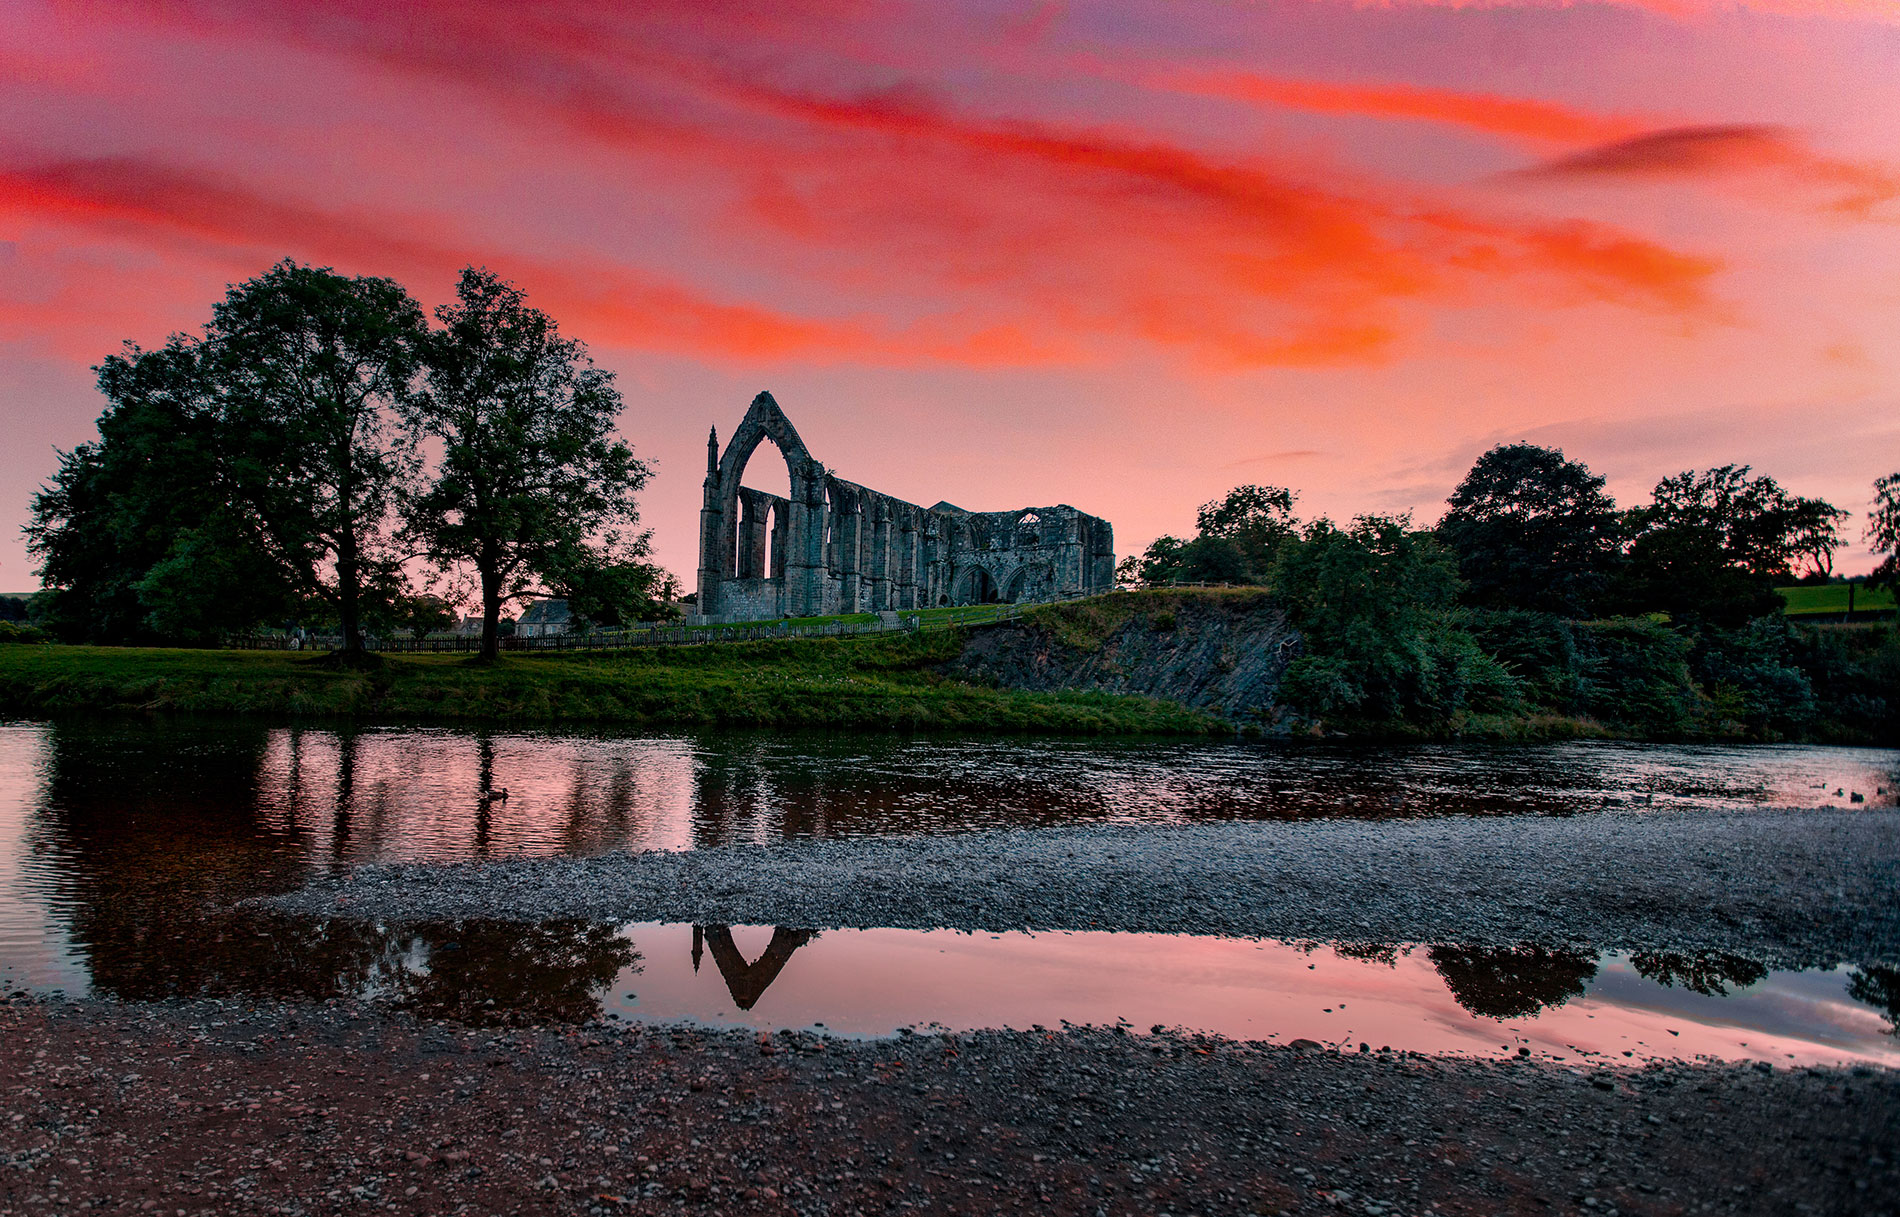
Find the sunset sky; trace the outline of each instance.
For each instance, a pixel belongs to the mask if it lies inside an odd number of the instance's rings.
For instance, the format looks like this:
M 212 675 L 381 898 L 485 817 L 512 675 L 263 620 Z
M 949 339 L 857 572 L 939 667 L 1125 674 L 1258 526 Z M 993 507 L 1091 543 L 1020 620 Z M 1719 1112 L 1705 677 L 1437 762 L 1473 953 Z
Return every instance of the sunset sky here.
M 627 5 L 488 0 L 0 3 L 0 591 L 34 584 L 17 526 L 60 449 L 88 440 L 101 406 L 88 368 L 128 339 L 149 347 L 202 324 L 224 289 L 284 257 L 397 279 L 433 307 L 470 262 L 509 276 L 621 378 L 624 436 L 660 469 L 642 504 L 661 561 L 692 586 L 706 428 L 728 434 L 757 390 L 772 390 L 816 457 L 847 478 L 926 505 L 945 498 L 975 511 L 1064 502 L 1111 519 L 1123 554 L 1191 526 L 1196 505 L 1243 481 L 1295 487 L 1305 514 L 1409 511 L 1428 524 L 1474 457 L 1494 443 L 1529 439 L 1588 462 L 1627 506 L 1676 470 L 1738 461 L 1855 512 L 1840 570 L 1871 567 L 1860 537 L 1874 477 L 1900 469 L 1900 0 L 1141 0 L 1033 5 L 872 0 L 675 0 Z M 783 488 L 765 448 L 748 482 Z

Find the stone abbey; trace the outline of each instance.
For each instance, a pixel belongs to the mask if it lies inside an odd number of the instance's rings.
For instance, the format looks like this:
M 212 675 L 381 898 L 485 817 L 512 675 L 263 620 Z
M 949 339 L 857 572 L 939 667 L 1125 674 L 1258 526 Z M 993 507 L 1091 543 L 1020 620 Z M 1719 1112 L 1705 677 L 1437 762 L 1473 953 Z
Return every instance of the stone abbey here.
M 1114 586 L 1113 528 L 1107 521 L 1064 505 L 1001 512 L 970 512 L 944 501 L 926 509 L 835 476 L 810 455 L 790 421 L 769 393 L 759 393 L 722 454 L 715 430 L 710 439 L 700 527 L 698 613 L 710 619 L 734 621 L 1034 600 L 1106 591 Z M 788 462 L 789 499 L 743 487 L 740 479 L 756 448 L 769 439 Z

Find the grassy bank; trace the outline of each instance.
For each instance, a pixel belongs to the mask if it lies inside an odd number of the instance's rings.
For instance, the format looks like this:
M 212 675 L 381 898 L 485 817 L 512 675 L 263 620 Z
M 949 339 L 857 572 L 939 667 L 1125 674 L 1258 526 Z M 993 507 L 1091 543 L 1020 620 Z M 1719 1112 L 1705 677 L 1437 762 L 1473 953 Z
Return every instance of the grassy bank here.
M 645 727 L 737 726 L 1105 733 L 1202 733 L 1220 728 L 1213 719 L 1166 702 L 1093 693 L 1035 693 L 988 688 L 946 679 L 933 670 L 962 645 L 959 631 L 846 641 L 820 639 L 615 652 L 507 656 L 494 665 L 476 665 L 459 656 L 390 656 L 376 672 L 337 671 L 293 653 L 17 645 L 0 647 L 0 714 L 29 717 L 79 713 L 193 713 L 451 722 L 593 722 Z

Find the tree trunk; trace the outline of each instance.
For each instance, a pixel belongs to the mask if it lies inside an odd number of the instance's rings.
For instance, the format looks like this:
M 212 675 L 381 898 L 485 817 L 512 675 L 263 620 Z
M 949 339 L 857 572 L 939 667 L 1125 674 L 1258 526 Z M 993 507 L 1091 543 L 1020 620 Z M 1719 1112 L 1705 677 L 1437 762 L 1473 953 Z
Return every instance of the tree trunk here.
M 362 654 L 365 650 L 360 625 L 360 600 L 357 552 L 354 536 L 349 534 L 339 543 L 337 564 L 338 608 L 342 634 L 342 653 L 348 655 Z
M 499 642 L 498 623 L 501 598 L 500 594 L 501 580 L 499 571 L 485 567 L 480 572 L 482 589 L 483 617 L 481 644 L 481 656 L 483 660 L 492 661 L 498 657 Z

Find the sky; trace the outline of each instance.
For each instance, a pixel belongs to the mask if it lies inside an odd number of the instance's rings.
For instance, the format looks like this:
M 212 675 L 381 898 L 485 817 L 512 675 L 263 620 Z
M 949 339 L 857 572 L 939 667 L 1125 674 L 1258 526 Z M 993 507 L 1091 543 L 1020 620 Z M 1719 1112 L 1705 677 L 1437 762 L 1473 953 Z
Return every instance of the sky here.
M 660 561 L 692 586 L 707 428 L 729 434 L 756 391 L 771 390 L 815 456 L 842 477 L 924 505 L 945 499 L 976 511 L 1066 503 L 1112 520 L 1121 554 L 1192 529 L 1195 507 L 1244 482 L 1294 487 L 1305 516 L 1406 512 L 1428 525 L 1476 456 L 1499 442 L 1532 441 L 1586 462 L 1628 506 L 1676 471 L 1738 462 L 1855 513 L 1837 570 L 1871 568 L 1861 535 L 1874 479 L 1900 466 L 1900 0 L 1124 0 L 1046 4 L 876 0 L 656 0 L 638 5 L 531 0 L 157 0 L 123 3 L 0 0 L 0 590 L 35 584 L 18 528 L 61 451 L 90 439 L 102 405 L 88 369 L 128 341 L 148 347 L 203 325 L 223 291 L 283 258 L 397 279 L 428 307 L 443 303 L 465 264 L 506 275 L 619 378 L 623 436 L 658 468 L 641 504 Z M 762 447 L 746 481 L 782 492 L 786 472 Z

